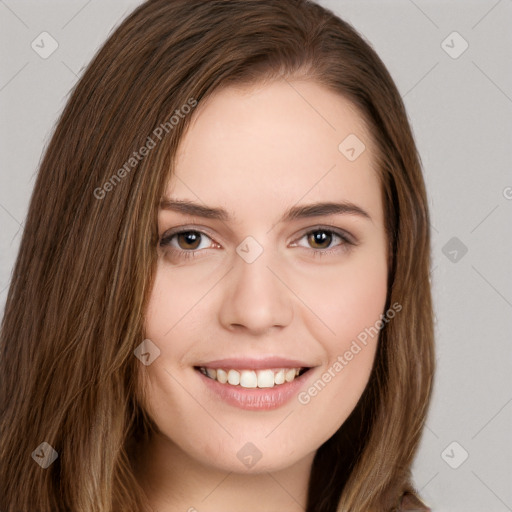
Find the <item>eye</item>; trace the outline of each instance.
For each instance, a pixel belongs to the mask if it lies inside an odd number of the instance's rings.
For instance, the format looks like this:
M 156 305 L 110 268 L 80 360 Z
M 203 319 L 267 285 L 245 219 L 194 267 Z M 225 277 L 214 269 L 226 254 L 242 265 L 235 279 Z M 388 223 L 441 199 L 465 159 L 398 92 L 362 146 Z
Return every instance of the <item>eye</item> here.
M 330 228 L 318 227 L 303 234 L 299 240 L 306 239 L 307 246 L 297 244 L 301 247 L 311 248 L 313 250 L 313 254 L 319 256 L 343 250 L 348 250 L 351 246 L 355 245 L 355 241 L 353 241 L 349 235 L 342 231 L 334 230 Z M 331 244 L 336 241 L 337 238 L 340 242 L 333 247 Z
M 202 255 L 202 249 L 215 248 L 221 248 L 221 246 L 205 233 L 201 231 L 193 229 L 182 229 L 165 234 L 160 240 L 159 245 L 167 250 L 172 257 L 178 259 L 196 258 Z M 331 228 L 320 227 L 305 232 L 298 240 L 299 241 L 306 239 L 307 246 L 295 242 L 291 244 L 292 248 L 298 246 L 307 249 L 314 257 L 318 257 L 342 251 L 348 251 L 351 247 L 357 244 L 350 235 L 341 230 L 335 230 Z
M 168 244 L 172 246 L 172 242 L 175 237 L 175 239 L 179 249 L 186 250 L 192 250 L 201 248 L 205 247 L 200 247 L 201 243 L 201 237 L 210 239 L 204 233 L 197 231 L 182 231 L 177 233 L 176 233 L 167 239 Z
M 160 241 L 159 245 L 165 248 L 169 248 L 171 253 L 173 253 L 178 257 L 182 257 L 186 258 L 195 257 L 199 249 L 206 249 L 211 246 L 206 241 L 214 242 L 211 238 L 202 231 L 187 229 L 185 230 L 177 231 L 164 235 Z

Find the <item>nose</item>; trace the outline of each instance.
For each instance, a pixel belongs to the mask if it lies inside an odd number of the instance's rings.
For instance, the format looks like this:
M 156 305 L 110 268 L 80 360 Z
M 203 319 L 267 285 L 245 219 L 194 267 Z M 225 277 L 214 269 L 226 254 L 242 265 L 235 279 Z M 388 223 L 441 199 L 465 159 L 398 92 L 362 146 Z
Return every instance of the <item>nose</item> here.
M 263 335 L 273 329 L 285 327 L 291 323 L 293 316 L 293 294 L 287 286 L 285 276 L 279 270 L 278 262 L 270 257 L 271 251 L 266 250 L 251 264 L 235 254 L 234 267 L 225 278 L 223 294 L 219 310 L 219 320 L 225 329 L 232 331 L 244 331 L 253 335 Z

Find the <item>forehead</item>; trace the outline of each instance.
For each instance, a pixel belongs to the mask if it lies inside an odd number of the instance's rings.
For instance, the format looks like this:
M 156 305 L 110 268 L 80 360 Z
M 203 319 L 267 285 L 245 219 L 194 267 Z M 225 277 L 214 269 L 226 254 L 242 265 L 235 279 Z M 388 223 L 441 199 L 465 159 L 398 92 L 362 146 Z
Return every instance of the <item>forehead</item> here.
M 373 144 L 361 116 L 348 100 L 323 86 L 310 81 L 294 82 L 281 80 L 266 84 L 241 88 L 229 87 L 220 89 L 197 108 L 191 123 L 180 144 L 176 157 L 175 175 L 171 176 L 165 193 L 166 197 L 194 200 L 211 205 L 225 205 L 226 209 L 235 213 L 256 209 L 275 214 L 298 202 L 304 203 L 322 200 L 338 201 L 343 200 L 358 203 L 378 219 L 381 214 L 380 186 L 373 156 Z

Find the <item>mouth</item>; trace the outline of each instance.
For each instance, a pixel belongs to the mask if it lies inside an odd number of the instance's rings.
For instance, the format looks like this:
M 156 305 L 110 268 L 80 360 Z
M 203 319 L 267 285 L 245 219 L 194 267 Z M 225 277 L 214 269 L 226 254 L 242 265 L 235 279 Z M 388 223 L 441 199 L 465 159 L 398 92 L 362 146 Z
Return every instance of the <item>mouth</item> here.
M 305 387 L 315 374 L 313 370 L 319 366 L 310 365 L 306 362 L 284 356 L 273 355 L 264 357 L 235 357 L 197 362 L 193 369 L 203 386 L 204 391 L 209 400 L 216 401 L 241 409 L 253 411 L 270 411 L 284 406 Z
M 215 368 L 204 366 L 194 366 L 195 370 L 201 373 L 208 378 L 223 385 L 238 388 L 255 389 L 272 388 L 282 386 L 292 382 L 296 380 L 309 371 L 312 367 L 286 367 L 254 369 Z

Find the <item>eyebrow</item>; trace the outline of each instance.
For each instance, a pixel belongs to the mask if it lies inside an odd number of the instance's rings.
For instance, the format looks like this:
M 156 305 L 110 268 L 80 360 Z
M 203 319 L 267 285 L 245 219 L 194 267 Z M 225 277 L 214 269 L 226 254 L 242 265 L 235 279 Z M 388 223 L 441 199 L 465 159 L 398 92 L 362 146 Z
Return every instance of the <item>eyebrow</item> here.
M 321 202 L 297 206 L 293 206 L 286 210 L 279 222 L 287 222 L 299 219 L 316 217 L 337 214 L 357 215 L 373 222 L 369 214 L 362 208 L 350 202 Z M 187 200 L 179 200 L 164 198 L 160 202 L 160 208 L 163 210 L 169 210 L 188 215 L 216 220 L 226 221 L 230 221 L 230 216 L 225 209 L 218 207 L 211 207 L 203 205 Z

